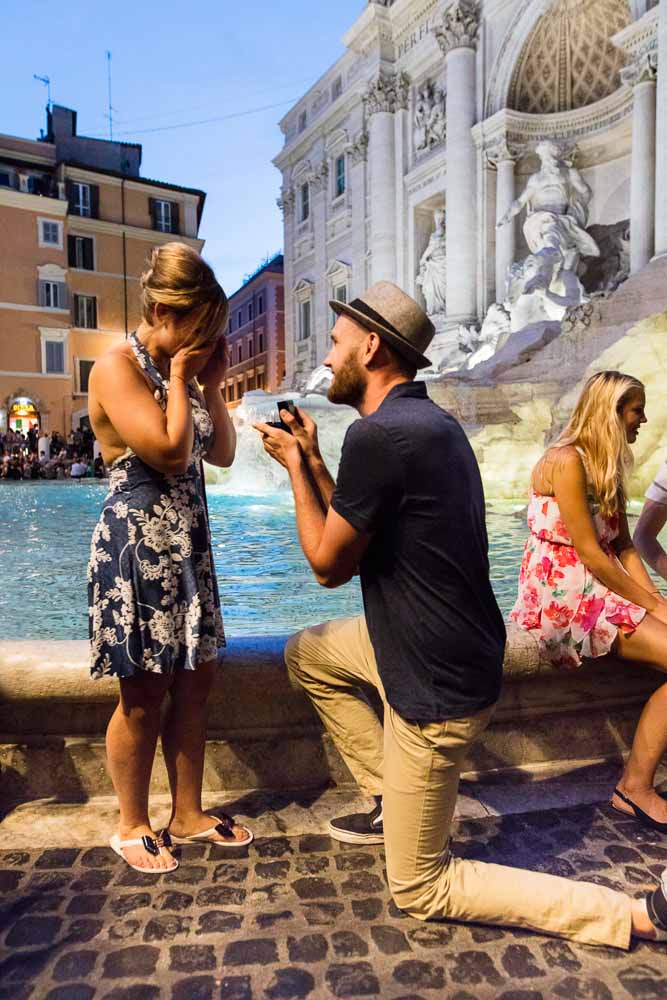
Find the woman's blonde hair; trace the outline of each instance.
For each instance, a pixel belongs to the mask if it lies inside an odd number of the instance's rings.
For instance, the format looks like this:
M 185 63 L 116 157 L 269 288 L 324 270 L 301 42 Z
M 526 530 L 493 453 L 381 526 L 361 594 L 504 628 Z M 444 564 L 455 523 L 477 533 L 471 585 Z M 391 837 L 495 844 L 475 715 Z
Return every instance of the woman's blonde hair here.
M 602 371 L 588 379 L 566 426 L 555 443 L 555 447 L 575 446 L 583 452 L 588 480 L 598 502 L 602 515 L 609 516 L 624 508 L 627 496 L 626 477 L 634 463 L 621 417 L 623 408 L 634 393 L 645 390 L 643 384 L 637 379 L 617 371 Z
M 142 314 L 147 323 L 153 323 L 156 304 L 161 304 L 181 317 L 191 313 L 200 325 L 203 341 L 224 334 L 228 319 L 229 309 L 227 298 L 212 269 L 193 248 L 183 242 L 169 242 L 153 249 L 149 267 L 141 276 L 142 300 Z

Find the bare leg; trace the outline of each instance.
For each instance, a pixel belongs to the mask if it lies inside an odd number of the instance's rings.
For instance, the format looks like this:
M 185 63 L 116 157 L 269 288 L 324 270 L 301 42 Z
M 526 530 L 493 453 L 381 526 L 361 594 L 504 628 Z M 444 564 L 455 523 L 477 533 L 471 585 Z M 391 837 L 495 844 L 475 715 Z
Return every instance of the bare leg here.
M 170 682 L 168 677 L 147 673 L 120 680 L 120 701 L 108 725 L 106 737 L 107 765 L 119 802 L 120 811 L 119 836 L 123 840 L 155 835 L 150 825 L 148 809 L 149 786 L 160 724 L 160 711 L 162 700 Z M 124 848 L 123 854 L 130 863 L 158 870 L 173 867 L 168 857 L 163 855 L 153 856 L 140 846 Z
M 203 812 L 201 801 L 206 738 L 207 704 L 216 669 L 215 661 L 200 665 L 195 671 L 178 671 L 170 690 L 171 700 L 162 732 L 162 746 L 172 794 L 172 815 L 169 825 L 170 831 L 177 837 L 191 836 L 215 826 L 215 818 Z M 248 832 L 244 827 L 234 827 L 235 839 L 242 841 L 247 838 Z M 216 833 L 210 838 L 223 843 L 233 843 L 229 838 L 225 838 Z
M 657 794 L 654 788 L 655 773 L 667 749 L 667 683 L 656 690 L 645 706 L 638 724 L 631 751 L 618 786 L 623 793 L 654 819 L 660 822 L 667 822 L 667 801 Z M 625 637 L 620 634 L 615 651 L 621 658 L 652 664 L 667 672 L 667 625 L 648 614 L 632 636 Z M 612 804 L 620 810 L 632 815 L 631 808 L 614 795 Z

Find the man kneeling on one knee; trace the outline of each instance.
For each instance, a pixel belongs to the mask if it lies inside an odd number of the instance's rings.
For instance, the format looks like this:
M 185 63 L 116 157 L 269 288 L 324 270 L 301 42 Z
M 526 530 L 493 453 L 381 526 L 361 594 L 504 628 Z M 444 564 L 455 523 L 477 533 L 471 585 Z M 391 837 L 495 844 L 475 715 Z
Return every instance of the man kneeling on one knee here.
M 505 640 L 504 624 L 490 585 L 483 488 L 476 460 L 462 428 L 453 417 L 429 400 L 424 383 L 414 381 L 417 370 L 430 364 L 425 354 L 435 330 L 416 302 L 391 282 L 378 282 L 351 303 L 330 302 L 338 316 L 325 364 L 333 373 L 328 399 L 356 407 L 361 417 L 347 430 L 336 484 L 319 454 L 316 425 L 303 411 L 280 413 L 291 432 L 257 423 L 267 453 L 287 469 L 293 490 L 300 543 L 320 585 L 340 587 L 359 571 L 366 615 L 327 623 L 298 633 L 286 646 L 286 662 L 291 675 L 304 687 L 362 791 L 376 799 L 372 812 L 335 818 L 329 823 L 330 836 L 349 843 L 385 843 L 389 887 L 397 906 L 419 919 L 448 918 L 523 927 L 587 943 L 629 948 L 631 935 L 667 941 L 667 879 L 645 899 L 635 900 L 613 889 L 545 874 L 451 857 L 448 847 L 461 767 L 468 748 L 487 726 L 500 691 Z M 364 695 L 363 689 L 375 688 L 384 702 L 384 727 Z

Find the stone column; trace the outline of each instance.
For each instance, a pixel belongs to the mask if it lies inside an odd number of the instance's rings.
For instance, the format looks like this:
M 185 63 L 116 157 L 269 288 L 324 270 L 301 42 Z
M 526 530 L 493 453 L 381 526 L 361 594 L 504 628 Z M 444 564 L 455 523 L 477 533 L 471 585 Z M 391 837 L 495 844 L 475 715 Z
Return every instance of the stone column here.
M 475 120 L 476 47 L 479 21 L 478 4 L 473 0 L 456 0 L 444 11 L 442 24 L 434 30 L 446 60 L 447 169 L 446 177 L 447 247 L 447 322 L 468 324 L 476 320 L 476 155 L 471 130 Z
M 497 172 L 496 195 L 496 222 L 505 215 L 515 199 L 515 168 L 516 153 L 504 139 L 491 148 L 487 153 L 489 161 L 495 165 Z M 495 281 L 496 301 L 501 302 L 505 299 L 506 282 L 509 269 L 514 262 L 516 249 L 516 233 L 515 222 L 513 218 L 510 222 L 496 231 L 496 254 Z
M 295 312 L 293 291 L 294 283 L 294 268 L 292 259 L 294 244 L 294 222 L 296 195 L 294 186 L 287 186 L 282 189 L 281 195 L 276 202 L 283 213 L 284 223 L 284 317 L 285 339 L 285 366 L 286 370 L 285 383 L 291 385 L 295 376 L 296 354 L 296 331 L 294 327 L 294 316 Z
M 394 114 L 397 107 L 407 105 L 408 82 L 406 76 L 381 73 L 371 84 L 364 97 L 366 115 L 369 122 L 370 219 L 371 233 L 372 282 L 383 280 L 396 281 L 396 180 Z
M 655 256 L 667 254 L 667 1 L 663 0 L 659 5 L 658 28 L 658 72 L 656 102 L 656 162 L 655 229 Z
M 310 186 L 312 197 L 311 207 L 313 228 L 314 254 L 314 271 L 317 278 L 311 308 L 311 332 L 310 359 L 311 371 L 319 365 L 328 352 L 329 331 L 327 262 L 326 253 L 327 231 L 328 183 L 329 168 L 327 160 L 323 159 L 311 175 Z
M 352 273 L 349 291 L 350 299 L 361 295 L 366 285 L 366 221 L 366 168 L 369 137 L 365 131 L 361 131 L 354 139 L 349 149 L 348 160 L 350 167 L 350 185 L 352 232 Z
M 655 219 L 656 203 L 655 199 L 656 169 L 656 96 L 657 52 L 648 50 L 621 72 L 623 82 L 633 87 L 633 115 L 630 232 L 631 273 L 635 273 L 648 264 L 653 255 L 655 247 Z

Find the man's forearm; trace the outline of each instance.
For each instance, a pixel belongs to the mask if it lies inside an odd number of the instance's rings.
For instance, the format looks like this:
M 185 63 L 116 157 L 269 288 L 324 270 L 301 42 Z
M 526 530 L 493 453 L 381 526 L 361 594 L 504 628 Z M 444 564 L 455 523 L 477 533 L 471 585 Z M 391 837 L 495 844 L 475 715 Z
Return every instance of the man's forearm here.
M 335 488 L 335 483 L 324 462 L 320 454 L 316 456 L 307 458 L 308 468 L 313 480 L 319 494 L 322 509 L 325 514 L 328 510 L 333 492 Z
M 318 568 L 313 564 L 323 537 L 326 518 L 326 513 L 320 498 L 320 488 L 316 483 L 314 474 L 299 450 L 288 466 L 288 470 L 294 496 L 298 536 L 304 553 L 316 574 Z

